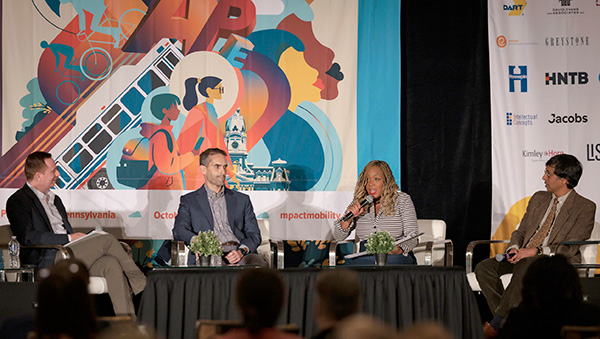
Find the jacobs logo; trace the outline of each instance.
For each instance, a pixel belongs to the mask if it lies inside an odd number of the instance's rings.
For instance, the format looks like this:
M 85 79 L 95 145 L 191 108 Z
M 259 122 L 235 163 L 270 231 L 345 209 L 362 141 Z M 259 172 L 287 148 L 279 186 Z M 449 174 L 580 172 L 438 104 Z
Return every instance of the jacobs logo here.
M 581 123 L 587 123 L 588 121 L 588 116 L 586 115 L 581 116 L 576 113 L 573 115 L 566 115 L 562 116 L 551 113 L 551 119 L 547 121 L 551 124 L 556 123 L 560 124 Z

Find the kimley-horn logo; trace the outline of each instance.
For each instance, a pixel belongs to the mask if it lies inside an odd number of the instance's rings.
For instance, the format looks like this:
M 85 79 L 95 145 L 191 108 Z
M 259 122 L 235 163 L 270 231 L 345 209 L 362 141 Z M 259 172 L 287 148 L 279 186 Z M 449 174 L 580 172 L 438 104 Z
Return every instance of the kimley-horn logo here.
M 511 112 L 507 112 L 506 115 L 506 122 L 507 126 L 530 126 L 534 124 L 534 121 L 538 119 L 538 115 L 536 114 L 514 114 Z
M 525 158 L 529 158 L 533 160 L 534 161 L 541 161 L 559 154 L 564 154 L 564 151 L 548 150 L 544 151 L 540 151 L 533 149 L 535 150 L 522 150 L 522 157 Z

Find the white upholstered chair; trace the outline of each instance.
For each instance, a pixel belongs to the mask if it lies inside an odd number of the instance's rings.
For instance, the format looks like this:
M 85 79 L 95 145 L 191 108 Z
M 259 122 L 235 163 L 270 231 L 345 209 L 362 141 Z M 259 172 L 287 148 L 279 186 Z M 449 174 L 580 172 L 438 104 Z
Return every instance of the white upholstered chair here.
M 585 241 L 565 242 L 562 244 L 581 245 L 580 249 L 582 256 L 582 263 L 575 265 L 580 271 L 580 276 L 594 277 L 595 268 L 600 268 L 600 266 L 597 262 L 598 245 L 600 244 L 600 223 L 595 222 L 592 232 L 589 239 Z M 479 293 L 481 290 L 473 270 L 473 251 L 476 246 L 482 244 L 504 243 L 508 244 L 510 240 L 477 240 L 469 243 L 466 252 L 466 270 L 467 278 L 472 290 Z M 508 285 L 512 277 L 512 272 L 501 276 L 500 278 L 505 289 Z
M 413 251 L 417 260 L 417 265 L 449 266 L 453 266 L 453 244 L 452 240 L 446 238 L 446 224 L 443 220 L 429 219 L 417 219 L 419 231 L 425 233 L 419 237 L 419 243 Z M 344 241 L 332 241 L 329 251 L 330 265 L 335 266 L 336 245 L 344 243 L 354 242 L 354 251 L 357 251 L 358 244 L 353 240 L 346 240 Z
M 8 243 L 13 235 L 10 225 L 0 225 L 0 247 L 2 250 L 2 259 L 5 266 L 8 265 L 9 259 Z M 88 287 L 88 292 L 91 294 L 101 294 L 108 293 L 106 279 L 103 277 L 90 277 L 90 281 Z M 21 248 L 55 248 L 63 254 L 63 258 L 68 259 L 71 255 L 64 246 L 56 245 L 27 246 L 21 245 Z M 6 273 L 7 280 L 12 281 L 16 281 L 16 274 Z
M 267 261 L 269 267 L 273 267 L 275 261 L 274 256 L 276 251 L 275 248 L 275 244 L 270 241 L 270 226 L 268 218 L 257 218 L 258 224 L 260 231 L 262 240 L 261 244 L 257 247 L 257 253 Z M 281 262 L 283 263 L 283 259 Z
M 446 266 L 453 266 L 453 245 L 452 240 L 446 238 L 446 224 L 443 220 L 431 219 L 418 219 L 418 224 L 419 232 L 425 232 L 422 236 L 419 237 L 419 243 L 413 251 L 419 265 Z
M 268 262 L 269 267 L 273 267 L 274 262 L 275 244 L 270 242 L 270 226 L 268 218 L 257 218 L 259 228 L 262 240 L 260 245 L 257 248 L 257 254 L 264 258 Z M 171 256 L 171 266 L 177 266 L 177 255 L 183 260 L 183 265 L 187 265 L 187 258 L 189 253 L 189 249 L 183 241 L 172 241 Z

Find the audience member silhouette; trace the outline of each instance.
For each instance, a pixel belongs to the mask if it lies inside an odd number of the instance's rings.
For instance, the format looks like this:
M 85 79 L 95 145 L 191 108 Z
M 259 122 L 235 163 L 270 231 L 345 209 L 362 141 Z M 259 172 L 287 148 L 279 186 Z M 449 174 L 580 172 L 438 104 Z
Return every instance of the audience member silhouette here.
M 395 339 L 400 338 L 399 333 L 387 325 L 369 315 L 361 314 L 357 314 L 346 318 L 338 324 L 332 334 L 332 339 Z
M 218 338 L 225 339 L 243 339 L 247 338 L 260 339 L 290 339 L 299 338 L 298 336 L 277 330 L 274 327 L 284 303 L 284 284 L 279 274 L 275 270 L 263 268 L 246 270 L 241 276 L 236 287 L 237 304 L 242 315 L 245 327 L 240 329 L 233 329 Z
M 96 336 L 98 331 L 91 299 L 88 293 L 87 288 L 89 281 L 89 275 L 87 269 L 80 261 L 72 259 L 61 261 L 49 269 L 41 269 L 39 274 L 41 279 L 38 292 L 38 306 L 35 318 L 35 329 L 38 338 L 91 338 Z
M 422 321 L 414 324 L 405 329 L 401 333 L 401 338 L 404 339 L 454 339 L 454 337 L 444 326 L 439 323 L 431 321 Z
M 527 270 L 523 279 L 522 300 L 519 306 L 511 310 L 507 319 L 500 332 L 500 338 L 560 338 L 561 327 L 565 325 L 590 326 L 600 325 L 600 307 L 583 302 L 583 292 L 577 271 L 562 254 L 554 256 L 542 256 L 533 262 Z
M 358 312 L 359 308 L 360 292 L 360 283 L 357 274 L 353 271 L 345 269 L 338 269 L 334 270 L 327 270 L 319 274 L 316 283 L 316 303 L 315 308 L 316 318 L 319 328 L 319 333 L 312 338 L 319 339 L 331 338 L 335 325 L 347 317 Z

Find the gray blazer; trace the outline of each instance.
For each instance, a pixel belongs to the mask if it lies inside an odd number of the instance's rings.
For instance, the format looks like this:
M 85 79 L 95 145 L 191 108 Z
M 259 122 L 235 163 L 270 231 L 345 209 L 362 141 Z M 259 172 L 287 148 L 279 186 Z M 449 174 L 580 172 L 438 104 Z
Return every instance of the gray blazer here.
M 558 245 L 564 241 L 579 241 L 586 240 L 590 237 L 594 224 L 595 213 L 596 207 L 595 203 L 583 197 L 573 190 L 565 201 L 553 225 L 548 241 L 548 246 L 554 252 L 566 256 L 568 260 L 574 263 L 581 263 L 581 255 L 578 245 Z M 516 245 L 522 247 L 526 245 L 539 226 L 552 198 L 552 193 L 544 191 L 538 191 L 533 195 L 528 204 L 526 212 L 518 229 L 513 232 L 508 246 Z

